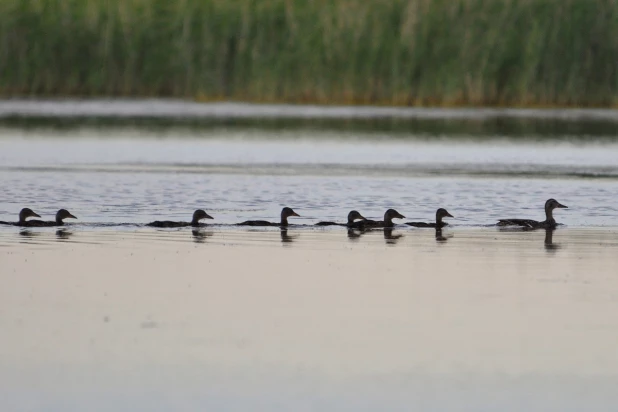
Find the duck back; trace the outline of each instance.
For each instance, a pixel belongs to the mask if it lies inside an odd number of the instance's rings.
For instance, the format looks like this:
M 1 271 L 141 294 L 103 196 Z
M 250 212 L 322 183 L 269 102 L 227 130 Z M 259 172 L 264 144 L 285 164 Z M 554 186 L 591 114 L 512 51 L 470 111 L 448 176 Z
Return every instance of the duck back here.
M 193 225 L 189 222 L 185 222 L 165 221 L 156 221 L 149 223 L 145 226 L 155 227 L 166 228 L 170 228 L 183 227 L 189 226 Z

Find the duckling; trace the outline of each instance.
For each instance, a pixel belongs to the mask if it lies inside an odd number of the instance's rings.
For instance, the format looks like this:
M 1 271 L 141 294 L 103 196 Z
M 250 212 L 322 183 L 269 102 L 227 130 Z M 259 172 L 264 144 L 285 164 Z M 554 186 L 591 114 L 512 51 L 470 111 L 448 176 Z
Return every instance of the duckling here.
M 191 222 L 164 221 L 156 221 L 146 224 L 146 226 L 155 227 L 167 228 L 171 228 L 191 226 L 200 226 L 199 220 L 204 219 L 214 219 L 209 215 L 202 209 L 197 209 L 193 214 Z
M 40 217 L 40 216 L 29 208 L 24 208 L 20 211 L 19 216 L 19 221 L 17 222 L 0 222 L 0 224 L 10 225 L 17 226 L 24 226 L 27 221 L 26 220 L 27 218 L 32 217 Z
M 353 227 L 354 225 L 356 220 L 362 220 L 362 221 L 366 220 L 358 211 L 354 210 L 353 210 L 349 212 L 347 219 L 347 223 L 345 224 L 338 223 L 334 222 L 324 221 L 317 223 L 316 222 L 316 226 L 334 226 L 332 225 L 340 226 Z
M 559 202 L 552 198 L 547 200 L 545 204 L 545 208 L 546 220 L 541 222 L 533 220 L 523 219 L 500 219 L 496 226 L 519 226 L 525 228 L 533 229 L 540 228 L 555 228 L 557 224 L 553 217 L 553 210 L 556 208 L 568 208 L 568 207 L 559 203 Z
M 301 217 L 289 207 L 284 207 L 281 212 L 281 219 L 280 223 L 275 223 L 261 220 L 247 221 L 236 224 L 242 226 L 280 226 L 284 227 L 288 226 L 288 217 L 294 216 Z
M 402 218 L 406 218 L 394 209 L 389 209 L 385 212 L 383 221 L 365 220 L 359 222 L 355 222 L 354 225 L 358 225 L 359 228 L 366 228 L 387 227 L 393 227 L 394 225 L 391 219 L 397 218 L 401 219 Z
M 439 208 L 436 213 L 436 223 L 414 222 L 407 222 L 404 224 L 415 227 L 428 228 L 441 228 L 449 224 L 441 220 L 445 217 L 454 217 L 447 210 L 443 208 Z
M 27 221 L 19 226 L 36 227 L 44 227 L 63 226 L 64 224 L 63 220 L 68 218 L 77 219 L 74 215 L 71 214 L 68 210 L 64 209 L 60 209 L 56 214 L 55 221 L 47 221 L 33 220 Z

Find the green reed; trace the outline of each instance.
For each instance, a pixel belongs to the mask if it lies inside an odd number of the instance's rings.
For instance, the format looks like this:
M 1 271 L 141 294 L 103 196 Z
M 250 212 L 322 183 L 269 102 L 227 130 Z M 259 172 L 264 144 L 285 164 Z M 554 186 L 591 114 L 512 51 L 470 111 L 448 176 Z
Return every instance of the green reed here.
M 189 0 L 0 0 L 0 94 L 4 96 L 174 96 L 207 100 L 230 99 L 266 102 L 360 103 L 411 105 L 554 105 L 607 106 L 618 103 L 618 0 Z

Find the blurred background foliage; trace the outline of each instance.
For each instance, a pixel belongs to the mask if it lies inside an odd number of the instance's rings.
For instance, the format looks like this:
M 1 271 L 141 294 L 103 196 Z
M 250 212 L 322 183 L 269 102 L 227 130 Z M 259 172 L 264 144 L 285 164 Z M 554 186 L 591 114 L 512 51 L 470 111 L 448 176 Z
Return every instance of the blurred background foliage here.
M 70 96 L 105 97 L 112 96 L 175 97 L 205 100 L 227 99 L 262 102 L 408 105 L 613 106 L 618 102 L 618 0 L 160 0 L 0 0 L 0 96 Z

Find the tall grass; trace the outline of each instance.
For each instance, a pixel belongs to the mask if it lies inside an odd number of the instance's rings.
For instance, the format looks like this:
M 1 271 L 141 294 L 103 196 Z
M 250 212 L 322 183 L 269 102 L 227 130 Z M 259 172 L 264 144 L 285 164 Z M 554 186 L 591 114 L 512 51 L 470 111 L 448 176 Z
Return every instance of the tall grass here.
M 4 96 L 171 96 L 204 99 L 230 99 L 269 102 L 358 103 L 409 105 L 552 105 L 605 106 L 618 104 L 618 0 L 175 0 L 0 0 L 0 94 Z

